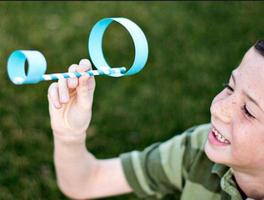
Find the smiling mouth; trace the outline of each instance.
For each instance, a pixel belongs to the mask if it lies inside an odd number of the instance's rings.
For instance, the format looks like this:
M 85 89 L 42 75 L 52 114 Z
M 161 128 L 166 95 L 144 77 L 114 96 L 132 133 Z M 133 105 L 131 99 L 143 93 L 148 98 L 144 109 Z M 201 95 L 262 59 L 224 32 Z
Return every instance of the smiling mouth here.
M 212 132 L 215 137 L 216 140 L 221 143 L 226 144 L 231 144 L 230 141 L 225 138 L 217 129 L 213 127 Z

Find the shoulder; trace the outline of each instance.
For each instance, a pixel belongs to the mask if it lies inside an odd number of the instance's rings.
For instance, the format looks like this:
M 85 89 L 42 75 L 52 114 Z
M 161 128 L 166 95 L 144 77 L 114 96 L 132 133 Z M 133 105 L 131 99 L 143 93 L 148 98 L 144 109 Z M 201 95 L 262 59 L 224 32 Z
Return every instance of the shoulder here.
M 189 172 L 193 165 L 193 161 L 199 159 L 204 152 L 203 149 L 205 143 L 207 139 L 207 135 L 211 128 L 211 124 L 203 124 L 195 126 L 188 129 L 181 134 L 174 137 L 167 141 L 159 145 L 159 152 L 162 165 L 166 175 L 174 185 L 178 188 L 183 188 L 183 177 L 186 178 Z
M 206 124 L 197 125 L 190 128 L 183 132 L 182 134 L 174 136 L 174 137 L 167 141 L 161 144 L 161 148 L 170 149 L 174 147 L 175 145 L 175 147 L 185 149 L 183 148 L 187 147 L 192 149 L 203 150 L 204 143 L 206 142 L 207 138 L 207 136 L 211 128 L 211 124 L 210 123 L 206 123 Z M 168 152 L 163 152 L 166 153 Z
M 187 140 L 189 140 L 190 144 L 189 146 L 194 149 L 198 149 L 203 151 L 204 145 L 207 139 L 208 134 L 212 127 L 210 123 L 206 123 L 208 124 L 204 124 L 196 126 L 191 128 L 182 134 L 186 134 Z

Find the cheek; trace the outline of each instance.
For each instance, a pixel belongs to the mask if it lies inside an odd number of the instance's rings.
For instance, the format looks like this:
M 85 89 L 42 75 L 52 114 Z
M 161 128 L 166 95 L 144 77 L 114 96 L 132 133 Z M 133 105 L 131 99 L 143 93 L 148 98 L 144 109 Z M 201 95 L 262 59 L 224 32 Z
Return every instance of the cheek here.
M 232 140 L 233 138 L 232 151 L 232 156 L 235 161 L 241 165 L 251 165 L 256 164 L 260 162 L 264 163 L 264 134 L 260 135 L 258 130 L 252 125 L 250 125 L 247 121 L 247 125 L 243 120 L 247 120 L 245 119 L 241 120 L 243 121 L 238 122 L 239 126 L 240 127 L 234 128 L 233 133 Z

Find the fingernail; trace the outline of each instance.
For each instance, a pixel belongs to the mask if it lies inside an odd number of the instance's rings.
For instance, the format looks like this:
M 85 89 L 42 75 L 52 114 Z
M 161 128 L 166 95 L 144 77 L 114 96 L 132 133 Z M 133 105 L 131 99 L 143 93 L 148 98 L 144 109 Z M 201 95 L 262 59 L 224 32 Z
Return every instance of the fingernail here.
M 80 80 L 81 85 L 87 85 L 90 77 L 88 75 L 84 75 L 81 80 L 81 82 Z
M 70 79 L 69 80 L 69 84 L 71 87 L 75 87 L 77 84 L 77 78 L 72 78 Z
M 78 83 L 78 79 L 76 78 L 74 78 L 73 81 L 74 86 L 76 86 Z
M 68 79 L 68 86 L 71 88 L 73 85 L 73 80 L 72 79 Z

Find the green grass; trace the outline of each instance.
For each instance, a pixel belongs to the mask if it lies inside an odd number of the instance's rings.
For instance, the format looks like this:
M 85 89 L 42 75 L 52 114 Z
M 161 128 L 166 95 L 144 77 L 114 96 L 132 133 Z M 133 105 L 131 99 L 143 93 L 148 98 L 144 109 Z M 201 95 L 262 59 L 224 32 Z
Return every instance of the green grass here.
M 48 64 L 48 73 L 66 71 L 69 65 L 76 63 L 82 58 L 88 57 L 87 42 L 87 36 L 93 25 L 103 17 L 121 16 L 131 19 L 143 29 L 148 40 L 150 52 L 148 62 L 143 71 L 134 76 L 124 78 L 96 77 L 97 84 L 95 95 L 91 128 L 91 134 L 88 138 L 87 145 L 91 151 L 99 158 L 107 158 L 120 155 L 120 153 L 136 149 L 141 150 L 145 147 L 157 141 L 164 141 L 194 125 L 209 122 L 210 118 L 209 107 L 213 98 L 221 89 L 223 82 L 227 81 L 229 74 L 239 63 L 244 53 L 255 41 L 264 37 L 263 18 L 264 3 L 258 2 L 155 2 L 4 2 L 0 2 L 0 9 L 0 127 L 0 199 L 67 199 L 57 188 L 53 163 L 53 143 L 49 120 L 47 98 L 47 89 L 50 83 L 42 83 L 35 85 L 14 86 L 7 77 L 6 66 L 7 59 L 11 52 L 18 49 L 35 49 L 41 51 L 46 57 Z M 120 26 L 114 24 L 107 31 L 104 41 L 104 47 L 107 58 L 112 65 L 123 65 L 127 66 L 132 63 L 134 54 L 133 45 L 129 36 Z M 136 199 L 134 194 L 104 199 Z

